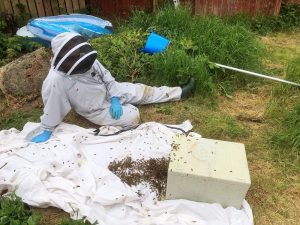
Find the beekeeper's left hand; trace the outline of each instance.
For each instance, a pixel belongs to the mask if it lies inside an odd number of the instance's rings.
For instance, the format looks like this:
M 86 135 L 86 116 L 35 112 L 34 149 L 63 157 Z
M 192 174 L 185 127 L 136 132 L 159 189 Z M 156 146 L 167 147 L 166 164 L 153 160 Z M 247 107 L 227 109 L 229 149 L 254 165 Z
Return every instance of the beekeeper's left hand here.
M 110 115 L 111 113 L 112 118 L 117 120 L 122 116 L 123 112 L 122 105 L 121 105 L 118 97 L 112 97 L 111 100 Z

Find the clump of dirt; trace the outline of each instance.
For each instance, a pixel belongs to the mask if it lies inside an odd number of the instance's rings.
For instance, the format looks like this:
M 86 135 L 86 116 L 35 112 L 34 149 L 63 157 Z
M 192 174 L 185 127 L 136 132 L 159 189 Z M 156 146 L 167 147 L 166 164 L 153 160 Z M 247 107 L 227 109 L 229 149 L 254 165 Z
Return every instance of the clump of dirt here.
M 167 180 L 168 168 L 170 159 L 168 158 L 151 159 L 147 160 L 142 159 L 133 161 L 131 157 L 128 157 L 120 161 L 114 161 L 110 163 L 108 167 L 110 171 L 117 175 L 122 181 L 126 183 L 130 186 L 137 185 L 143 182 L 148 183 L 152 191 L 156 193 L 157 198 L 160 200 L 165 197 Z
M 26 54 L 2 67 L 0 71 L 0 91 L 6 96 L 18 97 L 22 97 L 35 98 L 40 95 L 42 83 L 49 71 L 50 67 L 50 53 L 48 49 L 44 48 L 41 48 L 33 52 Z

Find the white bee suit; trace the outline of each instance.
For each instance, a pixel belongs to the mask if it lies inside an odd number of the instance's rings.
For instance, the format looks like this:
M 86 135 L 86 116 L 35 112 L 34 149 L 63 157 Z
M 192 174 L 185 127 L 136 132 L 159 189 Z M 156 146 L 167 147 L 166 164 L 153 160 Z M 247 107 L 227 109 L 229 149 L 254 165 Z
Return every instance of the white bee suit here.
M 152 87 L 142 84 L 136 84 L 124 82 L 122 83 L 115 81 L 110 72 L 96 59 L 91 69 L 84 73 L 80 74 L 69 75 L 70 71 L 66 73 L 60 71 L 53 64 L 59 52 L 68 41 L 78 34 L 68 32 L 56 36 L 51 42 L 53 54 L 50 71 L 43 83 L 42 90 L 42 96 L 44 104 L 44 112 L 41 118 L 41 122 L 44 129 L 52 130 L 63 121 L 64 118 L 72 108 L 79 114 L 95 124 L 102 125 L 111 125 L 116 126 L 129 127 L 137 125 L 140 119 L 138 110 L 134 105 L 166 102 L 179 100 L 181 96 L 182 90 L 180 87 L 169 87 L 165 86 L 159 87 Z M 111 117 L 109 110 L 111 105 L 110 98 L 114 96 L 119 97 L 123 110 L 123 114 L 120 119 L 116 120 Z M 69 60 L 66 56 L 64 60 Z

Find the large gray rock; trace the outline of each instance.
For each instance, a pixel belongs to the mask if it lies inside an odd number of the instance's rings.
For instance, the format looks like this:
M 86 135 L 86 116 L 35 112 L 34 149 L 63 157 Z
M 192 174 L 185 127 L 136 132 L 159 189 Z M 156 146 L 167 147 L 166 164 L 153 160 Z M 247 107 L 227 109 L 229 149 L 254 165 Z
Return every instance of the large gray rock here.
M 45 48 L 41 48 L 31 53 L 29 53 L 19 58 L 0 68 L 0 89 L 4 95 L 9 95 L 15 97 L 35 97 L 40 95 L 42 83 L 44 79 L 47 75 L 50 68 L 50 52 Z

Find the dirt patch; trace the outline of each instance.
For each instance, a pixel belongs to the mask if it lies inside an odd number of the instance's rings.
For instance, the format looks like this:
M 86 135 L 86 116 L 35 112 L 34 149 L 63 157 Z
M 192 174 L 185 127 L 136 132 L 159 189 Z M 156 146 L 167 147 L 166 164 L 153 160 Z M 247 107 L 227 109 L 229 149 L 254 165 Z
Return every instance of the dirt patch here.
M 130 186 L 137 185 L 143 182 L 147 183 L 150 187 L 152 191 L 156 193 L 158 199 L 160 200 L 164 198 L 166 193 L 166 189 L 168 169 L 170 159 L 168 158 L 151 159 L 147 160 L 140 159 L 140 160 L 133 161 L 131 157 L 128 157 L 120 161 L 114 161 L 109 164 L 108 168 L 115 174 L 124 182 Z
M 60 224 L 63 219 L 67 219 L 70 218 L 70 215 L 62 210 L 57 208 L 51 207 L 46 208 L 44 209 L 40 208 L 36 208 L 32 207 L 32 211 L 35 213 L 38 213 L 42 215 L 41 221 L 37 224 L 42 225 L 56 225 Z
M 253 130 L 256 130 L 264 126 L 265 119 L 264 116 L 269 101 L 271 97 L 270 91 L 270 87 L 266 86 L 262 86 L 257 88 L 258 89 L 254 91 L 244 90 L 239 90 L 235 92 L 232 99 L 220 95 L 218 103 L 220 110 L 232 116 L 243 123 L 249 127 Z

